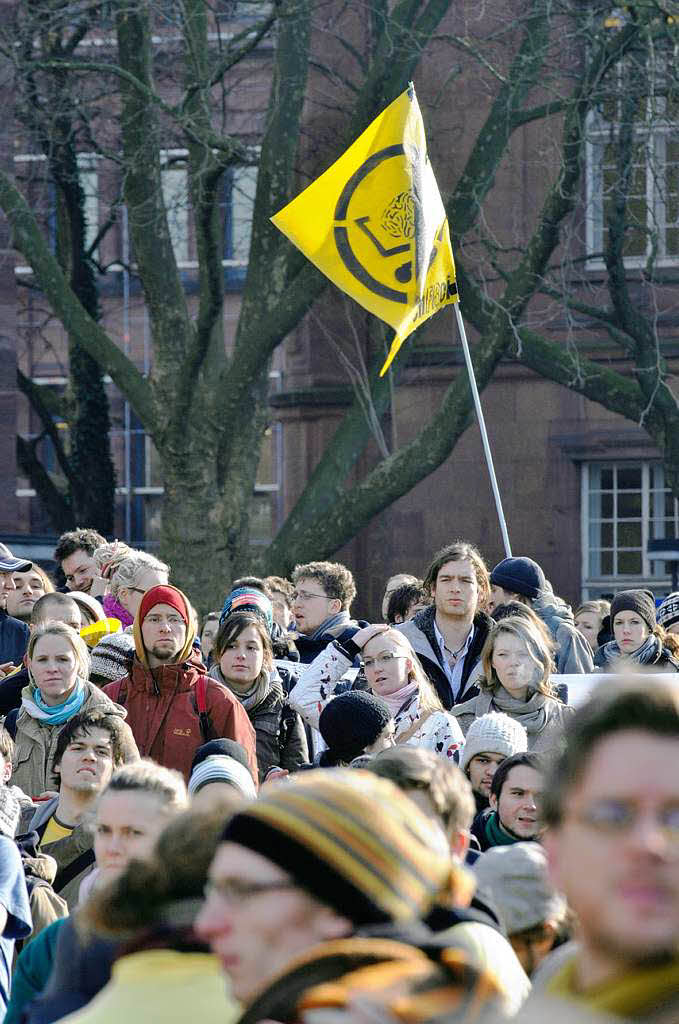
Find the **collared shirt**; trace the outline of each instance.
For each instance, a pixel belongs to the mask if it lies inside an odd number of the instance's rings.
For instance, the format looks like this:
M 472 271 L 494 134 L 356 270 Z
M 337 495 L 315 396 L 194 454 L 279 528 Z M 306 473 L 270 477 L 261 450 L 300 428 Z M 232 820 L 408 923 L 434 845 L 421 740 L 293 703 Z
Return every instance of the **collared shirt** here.
M 461 687 L 465 659 L 474 638 L 475 629 L 472 625 L 466 639 L 461 648 L 454 652 L 448 648 L 434 617 L 434 630 L 436 639 L 443 658 L 443 669 L 450 685 L 454 701 L 458 697 Z

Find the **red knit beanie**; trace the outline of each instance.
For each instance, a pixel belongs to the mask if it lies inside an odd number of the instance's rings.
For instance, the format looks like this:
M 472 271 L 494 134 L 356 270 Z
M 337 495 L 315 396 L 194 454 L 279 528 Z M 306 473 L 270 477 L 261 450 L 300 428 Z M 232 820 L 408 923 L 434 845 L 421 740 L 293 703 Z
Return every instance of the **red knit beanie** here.
M 159 604 L 164 604 L 174 608 L 181 616 L 185 623 L 189 624 L 189 612 L 185 596 L 181 591 L 170 585 L 159 585 L 152 588 L 145 593 L 141 601 L 137 614 L 137 618 L 140 625 L 153 607 Z

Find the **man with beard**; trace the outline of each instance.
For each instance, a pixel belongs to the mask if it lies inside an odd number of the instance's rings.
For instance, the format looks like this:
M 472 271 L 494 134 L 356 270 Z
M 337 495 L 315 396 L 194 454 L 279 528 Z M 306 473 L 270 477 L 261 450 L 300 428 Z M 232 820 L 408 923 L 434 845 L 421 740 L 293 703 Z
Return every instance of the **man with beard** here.
M 477 815 L 472 825 L 472 832 L 479 842 L 482 851 L 497 846 L 508 845 L 522 841 L 539 839 L 543 828 L 539 813 L 539 808 L 544 788 L 543 769 L 538 755 L 530 753 L 519 753 L 504 760 L 497 768 L 491 782 L 489 808 Z
M 203 743 L 215 738 L 227 738 L 237 741 L 247 750 L 252 776 L 258 778 L 254 731 L 244 707 L 223 684 L 207 676 L 205 667 L 193 647 L 195 632 L 194 620 L 188 600 L 181 591 L 170 585 L 154 586 L 144 594 L 134 620 L 135 657 L 129 675 L 104 687 L 104 692 L 114 701 L 126 707 L 130 726 L 142 757 L 149 757 L 161 765 L 179 770 L 188 782 L 194 753 Z

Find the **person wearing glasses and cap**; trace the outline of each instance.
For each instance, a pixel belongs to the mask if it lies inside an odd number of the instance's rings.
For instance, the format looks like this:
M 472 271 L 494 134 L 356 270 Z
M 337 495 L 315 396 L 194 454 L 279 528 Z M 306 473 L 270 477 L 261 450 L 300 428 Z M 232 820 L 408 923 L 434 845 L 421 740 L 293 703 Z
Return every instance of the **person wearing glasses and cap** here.
M 344 675 L 356 657 L 360 656 L 368 685 L 371 691 L 385 701 L 394 719 L 394 740 L 396 745 L 407 743 L 428 748 L 441 757 L 458 762 L 464 743 L 462 731 L 455 718 L 444 710 L 432 684 L 428 680 L 407 638 L 401 633 L 385 624 L 374 624 L 363 627 L 341 643 L 335 640 L 305 669 L 288 696 L 289 703 L 314 728 L 318 728 L 320 715 L 329 702 L 348 688 Z
M 5 594 L 17 588 L 12 575 L 16 572 L 23 572 L 31 570 L 33 563 L 29 560 L 16 557 L 5 544 L 0 544 L 0 606 L 0 665 L 0 678 L 15 665 L 20 663 L 24 655 L 28 644 L 29 630 L 26 624 L 8 614 L 5 608 Z

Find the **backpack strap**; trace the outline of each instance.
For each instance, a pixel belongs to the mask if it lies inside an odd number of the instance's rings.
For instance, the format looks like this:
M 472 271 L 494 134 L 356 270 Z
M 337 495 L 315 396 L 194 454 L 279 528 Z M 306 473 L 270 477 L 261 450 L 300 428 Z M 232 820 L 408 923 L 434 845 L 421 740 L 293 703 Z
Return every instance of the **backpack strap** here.
M 110 689 L 107 693 L 107 695 L 113 702 L 124 706 L 127 698 L 127 686 L 123 687 L 126 676 L 121 679 L 116 680 L 110 684 Z
M 207 694 L 208 678 L 205 674 L 200 674 L 197 679 L 194 688 L 196 708 L 198 714 L 203 743 L 207 743 L 210 739 L 212 730 L 207 705 Z
M 433 713 L 433 710 L 428 710 L 423 713 L 406 731 L 396 737 L 395 741 L 398 746 L 405 743 L 420 729 Z
M 61 892 L 63 888 L 80 874 L 84 870 L 95 862 L 95 857 L 94 850 L 90 849 L 85 851 L 76 858 L 69 864 L 57 872 L 53 885 L 53 889 L 57 893 Z

